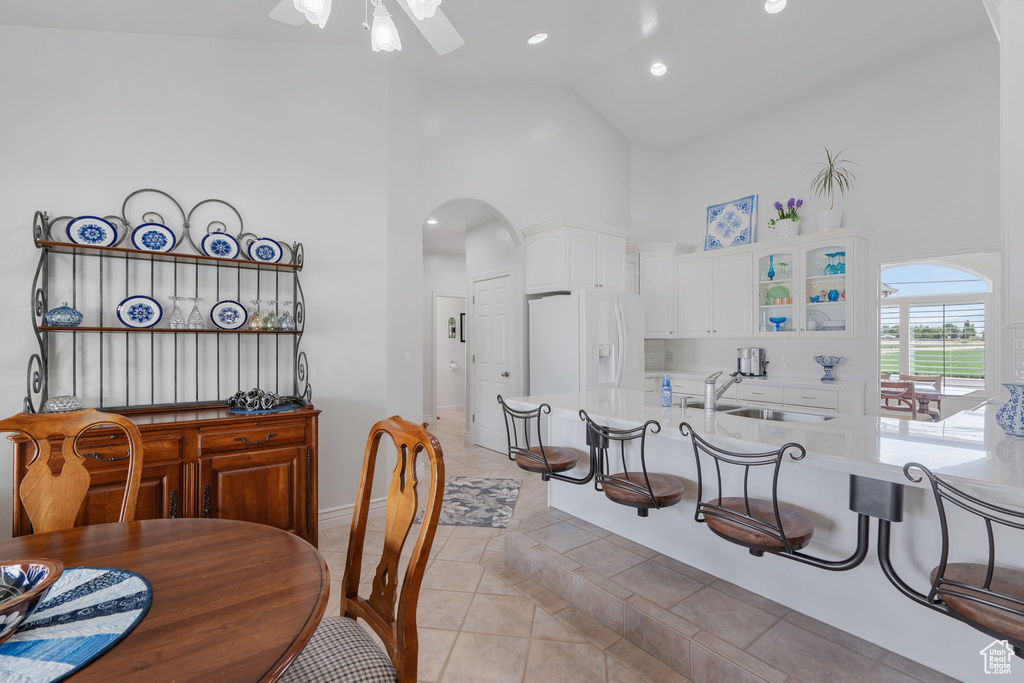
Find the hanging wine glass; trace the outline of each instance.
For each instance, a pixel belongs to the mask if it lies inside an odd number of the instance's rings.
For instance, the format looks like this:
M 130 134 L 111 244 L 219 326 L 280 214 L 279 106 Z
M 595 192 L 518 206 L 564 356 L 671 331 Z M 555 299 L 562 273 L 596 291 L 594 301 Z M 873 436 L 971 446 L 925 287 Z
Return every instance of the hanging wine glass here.
M 264 329 L 269 330 L 276 331 L 281 329 L 279 319 L 276 313 L 276 304 L 278 304 L 278 300 L 269 300 L 265 302 L 270 306 L 270 310 L 267 315 L 264 316 Z
M 264 330 L 265 328 L 264 318 L 260 313 L 260 305 L 262 301 L 258 299 L 250 300 L 254 305 L 254 310 L 247 324 L 247 329 L 254 331 Z
M 194 330 L 205 329 L 205 320 L 198 306 L 198 302 L 203 299 L 196 297 L 186 297 L 186 300 L 194 302 L 194 305 L 187 319 L 187 328 Z
M 843 252 L 837 252 L 838 261 L 837 262 L 837 274 L 845 274 L 846 270 L 845 259 L 846 254 L 844 250 Z
M 182 310 L 178 302 L 185 297 L 172 296 L 168 298 L 171 299 L 174 305 L 168 317 L 168 327 L 171 329 L 186 329 L 186 319 Z
M 836 265 L 835 265 L 834 261 L 836 254 L 834 253 L 825 254 L 828 259 L 828 264 L 825 268 L 825 275 L 833 275 L 837 273 Z
M 289 312 L 289 308 L 293 302 L 285 300 L 284 305 L 285 311 L 279 318 L 279 323 L 281 331 L 292 331 L 296 329 L 295 322 Z

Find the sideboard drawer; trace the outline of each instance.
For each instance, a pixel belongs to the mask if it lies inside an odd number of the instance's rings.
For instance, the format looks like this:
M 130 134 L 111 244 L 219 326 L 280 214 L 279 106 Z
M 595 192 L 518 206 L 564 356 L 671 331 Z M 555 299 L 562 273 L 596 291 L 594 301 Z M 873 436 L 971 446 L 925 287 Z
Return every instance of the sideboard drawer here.
M 90 468 L 100 468 L 114 465 L 118 467 L 127 467 L 128 440 L 121 432 L 111 436 L 88 437 L 84 436 L 79 439 L 77 445 L 78 452 L 83 455 L 99 454 L 86 460 L 86 465 Z M 159 462 L 173 462 L 181 459 L 182 455 L 181 438 L 180 434 L 166 434 L 164 435 L 143 435 L 142 444 L 142 461 L 144 465 Z
M 789 405 L 811 407 L 834 410 L 838 409 L 838 392 L 830 390 L 814 389 L 787 387 L 784 390 L 785 404 Z
M 219 427 L 215 429 L 201 429 L 199 435 L 199 454 L 204 455 L 214 453 L 223 453 L 238 452 L 255 447 L 272 448 L 288 445 L 302 445 L 307 443 L 306 420 L 278 421 L 261 421 L 257 424 L 251 423 L 238 424 L 232 427 Z
M 764 386 L 753 383 L 744 382 L 736 385 L 737 396 L 738 400 L 782 404 L 784 401 L 784 391 L 782 387 L 772 386 Z

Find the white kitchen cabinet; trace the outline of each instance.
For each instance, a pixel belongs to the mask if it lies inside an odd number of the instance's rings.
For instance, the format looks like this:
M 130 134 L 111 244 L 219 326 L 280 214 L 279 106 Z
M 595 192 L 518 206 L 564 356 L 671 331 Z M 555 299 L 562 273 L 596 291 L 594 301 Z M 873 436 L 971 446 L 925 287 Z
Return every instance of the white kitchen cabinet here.
M 639 271 L 639 253 L 635 251 L 627 251 L 625 258 L 625 290 L 627 293 L 640 294 Z
M 676 338 L 701 338 L 705 337 L 742 338 L 751 336 L 752 325 L 751 276 L 752 255 L 748 252 L 713 257 L 681 258 L 676 260 Z
M 660 250 L 658 251 L 641 251 L 639 256 L 640 276 L 640 293 L 644 308 L 644 338 L 675 338 L 674 311 L 674 266 L 676 254 L 674 250 Z
M 626 291 L 625 239 L 631 232 L 627 230 L 572 218 L 561 218 L 524 229 L 525 293 L 532 294 L 589 289 L 604 289 L 617 292 Z

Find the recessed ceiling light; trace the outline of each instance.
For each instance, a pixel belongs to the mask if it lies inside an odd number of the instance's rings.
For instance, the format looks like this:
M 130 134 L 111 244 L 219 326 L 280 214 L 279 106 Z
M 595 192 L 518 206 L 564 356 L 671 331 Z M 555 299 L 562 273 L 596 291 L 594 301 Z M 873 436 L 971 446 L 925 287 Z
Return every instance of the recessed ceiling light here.
M 667 67 L 664 63 L 656 62 L 650 68 L 651 73 L 655 76 L 661 76 L 665 75 L 667 71 Z
M 436 225 L 438 224 L 438 220 L 436 219 L 431 218 L 425 222 L 429 225 Z
M 534 34 L 527 39 L 527 43 L 530 45 L 535 45 L 539 44 L 543 42 L 548 38 L 548 34 L 543 32 Z
M 764 7 L 765 11 L 770 14 L 775 14 L 780 12 L 787 6 L 787 0 L 766 0 Z

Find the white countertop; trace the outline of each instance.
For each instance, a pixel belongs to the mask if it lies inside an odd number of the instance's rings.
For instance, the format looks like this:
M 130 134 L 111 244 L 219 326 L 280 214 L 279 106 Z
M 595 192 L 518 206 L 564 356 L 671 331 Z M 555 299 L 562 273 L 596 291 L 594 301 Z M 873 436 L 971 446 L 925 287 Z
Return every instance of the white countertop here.
M 848 388 L 864 389 L 865 382 L 861 381 L 838 380 L 828 383 L 822 382 L 818 379 L 808 378 L 784 378 L 770 375 L 766 377 L 744 377 L 741 383 L 756 383 L 760 386 L 772 386 L 806 388 L 833 389 L 838 390 Z M 662 379 L 666 373 L 671 379 L 675 378 L 702 381 L 715 371 L 701 372 L 645 371 L 645 377 Z M 728 372 L 724 372 L 718 382 L 724 382 Z
M 584 393 L 527 397 L 506 400 L 514 408 L 531 408 L 547 402 L 554 416 L 579 420 L 579 410 L 585 410 L 595 421 L 616 428 L 634 427 L 652 419 L 662 426 L 658 437 L 686 441 L 677 428 L 681 422 L 688 422 L 698 434 L 720 447 L 737 451 L 767 451 L 792 441 L 804 445 L 808 456 L 799 464 L 911 485 L 901 470 L 908 461 L 921 463 L 953 484 L 979 493 L 994 503 L 1024 507 L 1024 438 L 1007 436 L 994 421 L 998 402 L 988 402 L 972 410 L 960 412 L 938 423 L 844 414 L 820 423 L 789 423 L 746 418 L 719 412 L 707 417 L 702 409 L 660 408 L 660 397 L 654 392 L 604 390 Z M 786 412 L 801 412 L 787 408 Z

